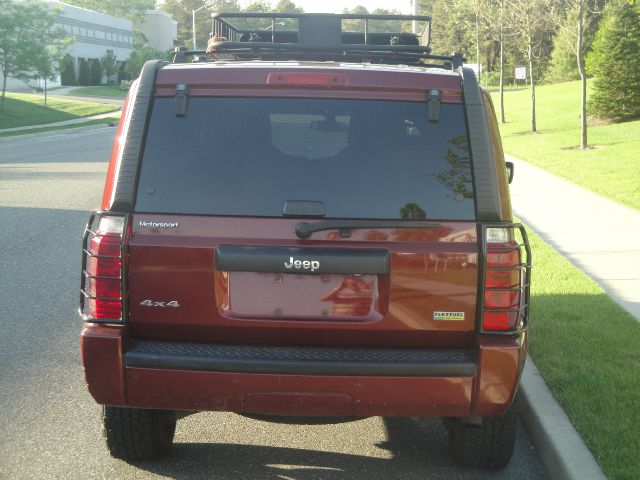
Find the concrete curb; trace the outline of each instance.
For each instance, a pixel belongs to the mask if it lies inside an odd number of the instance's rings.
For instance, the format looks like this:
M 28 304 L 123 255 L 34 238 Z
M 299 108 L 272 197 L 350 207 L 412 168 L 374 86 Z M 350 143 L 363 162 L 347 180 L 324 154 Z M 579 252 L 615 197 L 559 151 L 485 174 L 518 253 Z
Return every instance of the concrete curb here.
M 533 361 L 528 357 L 522 376 L 517 400 L 519 413 L 533 443 L 540 455 L 550 477 L 554 480 L 606 480 L 606 477 L 563 410 L 554 398 Z

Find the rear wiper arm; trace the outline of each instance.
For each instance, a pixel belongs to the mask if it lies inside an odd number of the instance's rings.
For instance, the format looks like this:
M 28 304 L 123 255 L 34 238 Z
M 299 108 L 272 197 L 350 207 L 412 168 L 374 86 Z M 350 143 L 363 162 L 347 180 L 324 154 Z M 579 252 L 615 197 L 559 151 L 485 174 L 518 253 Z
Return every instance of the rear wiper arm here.
M 300 222 L 295 225 L 295 233 L 299 239 L 306 239 L 310 237 L 312 233 L 320 231 L 336 229 L 340 230 L 340 235 L 344 238 L 350 237 L 352 229 L 375 228 L 393 228 L 397 229 L 426 228 L 438 228 L 440 225 L 436 223 L 417 221 L 395 220 L 323 220 L 315 222 Z

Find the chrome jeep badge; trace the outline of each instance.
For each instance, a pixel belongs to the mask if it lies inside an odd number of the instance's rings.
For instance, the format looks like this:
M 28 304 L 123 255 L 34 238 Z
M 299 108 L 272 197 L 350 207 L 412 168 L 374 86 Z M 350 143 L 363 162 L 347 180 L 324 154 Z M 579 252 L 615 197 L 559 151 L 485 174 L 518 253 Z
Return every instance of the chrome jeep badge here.
M 286 269 L 295 269 L 300 270 L 298 269 L 308 270 L 312 272 L 317 271 L 320 267 L 320 261 L 316 260 L 302 260 L 294 259 L 294 257 L 290 257 L 288 264 L 285 260 L 284 265 Z

